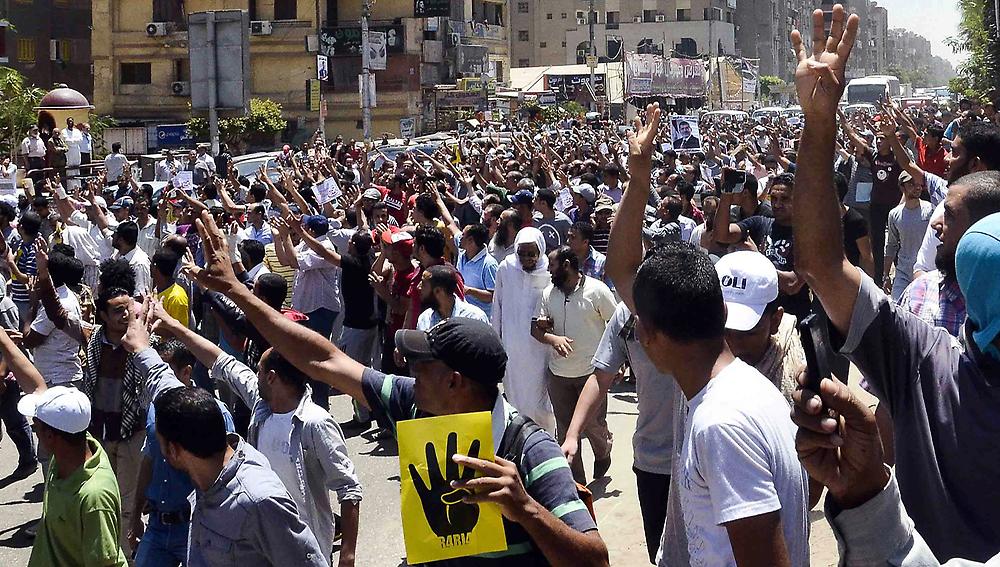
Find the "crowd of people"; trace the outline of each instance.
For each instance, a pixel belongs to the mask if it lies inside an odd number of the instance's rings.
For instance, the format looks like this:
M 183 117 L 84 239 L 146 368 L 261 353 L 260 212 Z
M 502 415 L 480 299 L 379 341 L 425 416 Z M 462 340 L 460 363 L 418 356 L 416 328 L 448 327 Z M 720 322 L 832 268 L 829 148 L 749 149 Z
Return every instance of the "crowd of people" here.
M 814 13 L 811 48 L 793 31 L 800 120 L 724 117 L 701 123 L 699 145 L 672 143 L 665 113 L 649 104 L 635 122 L 489 123 L 434 152 L 364 153 L 354 141 L 314 139 L 300 148 L 285 147 L 275 167 L 240 177 L 227 152 L 192 151 L 184 164 L 170 154 L 155 168 L 162 192 L 136 181 L 119 146 L 95 178 L 45 172 L 23 200 L 1 202 L 0 417 L 20 457 L 12 479 L 43 471 L 46 492 L 29 565 L 355 565 L 364 494 L 343 430 L 376 427 L 389 438 L 403 419 L 490 411 L 495 459 L 455 454 L 453 463 L 477 474 L 452 483 L 467 503 L 495 502 L 502 510 L 507 551 L 441 561 L 441 565 L 615 565 L 588 504 L 587 482 L 608 475 L 614 440 L 607 423 L 608 391 L 623 380 L 633 383 L 638 403 L 632 462 L 648 559 L 656 565 L 808 566 L 810 514 L 821 498 L 845 565 L 974 565 L 1000 556 L 1000 530 L 990 519 L 1000 500 L 989 479 L 1000 470 L 993 432 L 999 416 L 1000 308 L 992 277 L 1000 262 L 1000 122 L 990 106 L 899 108 L 887 100 L 873 113 L 842 114 L 839 104 L 859 19 L 836 5 L 826 33 L 821 10 Z M 353 398 L 354 418 L 340 425 L 329 412 L 331 395 Z M 848 384 L 852 366 L 879 403 L 874 413 Z M 22 148 L 29 162 L 43 157 L 33 129 Z M 192 170 L 191 191 L 174 180 Z M 587 439 L 594 461 L 584 463 L 582 439 Z

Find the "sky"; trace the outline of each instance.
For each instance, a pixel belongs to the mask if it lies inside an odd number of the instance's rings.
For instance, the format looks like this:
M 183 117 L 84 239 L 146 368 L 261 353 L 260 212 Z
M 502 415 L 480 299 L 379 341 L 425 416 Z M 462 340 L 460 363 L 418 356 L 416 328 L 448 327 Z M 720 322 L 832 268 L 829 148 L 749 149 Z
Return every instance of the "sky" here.
M 904 28 L 923 36 L 931 42 L 932 53 L 948 60 L 954 65 L 961 63 L 967 55 L 954 53 L 945 43 L 945 39 L 957 34 L 960 17 L 956 0 L 876 0 L 879 5 L 885 7 L 888 12 L 888 23 L 890 28 Z

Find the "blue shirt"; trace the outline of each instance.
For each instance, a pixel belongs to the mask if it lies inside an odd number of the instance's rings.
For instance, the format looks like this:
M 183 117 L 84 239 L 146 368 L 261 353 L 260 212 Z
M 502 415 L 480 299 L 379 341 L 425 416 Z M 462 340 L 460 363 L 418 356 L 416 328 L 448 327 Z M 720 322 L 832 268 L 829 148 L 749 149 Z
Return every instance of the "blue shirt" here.
M 153 464 L 151 481 L 146 490 L 145 495 L 155 510 L 159 512 L 170 512 L 187 511 L 189 507 L 188 496 L 194 491 L 194 487 L 188 475 L 169 465 L 162 453 L 155 432 L 155 412 L 154 405 L 150 404 L 147 416 L 146 429 L 146 442 L 143 448 L 143 453 L 152 460 Z M 227 432 L 232 434 L 235 430 L 233 420 L 229 411 L 223 402 L 216 400 L 223 414 Z
M 490 324 L 489 317 L 479 308 L 453 295 L 455 302 L 450 317 L 452 318 L 461 317 L 473 319 Z M 416 327 L 418 330 L 427 331 L 442 320 L 440 314 L 434 308 L 428 308 L 419 315 Z
M 603 282 L 613 291 L 614 285 L 606 275 L 605 267 L 607 258 L 606 255 L 598 251 L 592 246 L 588 255 L 583 264 L 581 271 L 587 276 Z
M 463 278 L 465 287 L 494 291 L 498 264 L 497 260 L 484 248 L 470 261 L 464 252 L 459 255 L 457 267 Z M 488 318 L 491 313 L 491 303 L 481 301 L 466 293 L 466 300 L 483 311 Z

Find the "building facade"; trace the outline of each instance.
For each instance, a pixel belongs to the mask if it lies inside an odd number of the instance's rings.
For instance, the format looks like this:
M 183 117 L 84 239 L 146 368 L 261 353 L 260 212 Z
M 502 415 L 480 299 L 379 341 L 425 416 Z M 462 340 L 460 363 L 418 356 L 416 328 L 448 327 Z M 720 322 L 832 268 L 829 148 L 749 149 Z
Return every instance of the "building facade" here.
M 358 0 L 93 0 L 94 102 L 97 112 L 114 116 L 120 121 L 146 125 L 180 123 L 189 119 L 190 72 L 186 22 L 188 13 L 215 10 L 248 10 L 251 21 L 250 54 L 250 91 L 253 98 L 268 98 L 280 103 L 293 131 L 310 132 L 318 128 L 320 111 L 311 106 L 307 93 L 307 80 L 317 78 L 317 54 L 328 55 L 329 79 L 320 86 L 326 112 L 324 124 L 328 137 L 362 138 L 359 89 L 362 1 Z M 487 70 L 503 79 L 509 59 L 506 2 L 495 0 L 469 0 L 445 3 L 446 15 L 415 18 L 413 0 L 378 0 L 371 9 L 368 29 L 386 33 L 386 70 L 375 71 L 376 105 L 372 110 L 372 135 L 399 134 L 399 119 L 422 114 L 424 88 L 464 76 L 457 56 L 486 53 L 483 65 L 465 64 L 464 75 Z M 463 49 L 458 46 L 480 46 L 484 49 Z
M 776 76 L 788 82 L 792 79 L 797 61 L 790 45 L 790 34 L 793 29 L 810 29 L 811 14 L 817 5 L 808 0 L 738 0 L 736 8 L 736 52 L 744 58 L 759 59 L 760 75 Z M 803 40 L 809 44 L 811 39 L 809 33 L 803 33 Z
M 646 51 L 667 55 L 695 56 L 702 55 L 734 54 L 736 50 L 734 35 L 735 0 L 725 0 L 594 0 L 592 14 L 589 3 L 571 0 L 539 1 L 518 0 L 511 3 L 511 64 L 516 67 L 525 67 L 584 63 L 586 55 L 590 54 L 591 24 L 593 28 L 595 52 L 601 62 L 620 61 L 625 51 Z
M 15 69 L 24 75 L 30 83 L 47 91 L 57 84 L 65 84 L 90 98 L 93 94 L 93 82 L 91 76 L 91 0 L 8 0 L 0 5 L 0 64 Z

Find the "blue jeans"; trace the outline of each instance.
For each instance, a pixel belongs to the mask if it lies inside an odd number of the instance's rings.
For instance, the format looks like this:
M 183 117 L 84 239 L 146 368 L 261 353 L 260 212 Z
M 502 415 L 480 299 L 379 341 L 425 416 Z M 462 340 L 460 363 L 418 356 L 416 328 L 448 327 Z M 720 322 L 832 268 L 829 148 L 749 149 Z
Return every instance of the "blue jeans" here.
M 360 329 L 344 326 L 338 346 L 342 351 L 356 361 L 367 367 L 371 367 L 375 343 L 378 337 L 378 326 L 367 329 Z M 355 419 L 360 422 L 370 421 L 371 417 L 369 410 L 354 401 Z
M 305 314 L 310 318 L 303 323 L 308 328 L 318 333 L 329 340 L 335 323 L 339 313 L 325 308 L 321 308 Z M 329 404 L 330 388 L 328 384 L 312 380 L 308 380 L 312 391 L 312 398 L 315 403 L 325 409 L 329 410 Z
M 135 567 L 176 567 L 184 564 L 187 558 L 188 536 L 190 523 L 186 522 L 178 524 L 168 525 L 161 524 L 158 519 L 151 517 L 148 525 L 137 550 L 135 560 Z
M 17 409 L 17 404 L 21 396 L 21 391 L 16 381 L 8 381 L 4 392 L 0 396 L 0 417 L 6 429 L 8 435 L 18 451 L 18 465 L 28 465 L 36 460 L 36 453 L 33 436 L 27 419 Z

